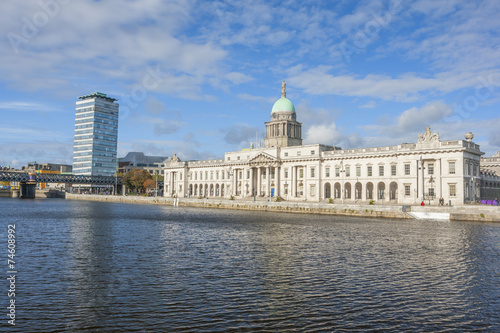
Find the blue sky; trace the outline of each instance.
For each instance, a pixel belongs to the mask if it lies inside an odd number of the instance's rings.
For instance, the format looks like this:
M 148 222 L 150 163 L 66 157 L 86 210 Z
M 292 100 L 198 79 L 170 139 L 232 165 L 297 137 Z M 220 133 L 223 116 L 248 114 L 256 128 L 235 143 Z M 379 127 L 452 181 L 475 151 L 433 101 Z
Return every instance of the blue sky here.
M 32 161 L 72 163 L 75 103 L 78 96 L 98 91 L 119 99 L 120 111 L 118 153 L 120 157 L 131 151 L 142 151 L 147 154 L 171 156 L 175 152 L 182 160 L 221 158 L 225 152 L 249 147 L 251 140 L 263 140 L 264 122 L 269 120 L 272 105 L 280 96 L 282 79 L 287 81 L 287 97 L 295 104 L 298 120 L 303 123 L 303 143 L 322 143 L 348 148 L 396 145 L 405 142 L 415 142 L 428 124 L 444 140 L 463 139 L 464 132 L 471 131 L 487 156 L 493 155 L 500 147 L 500 1 L 461 0 L 265 1 L 130 0 L 126 1 L 27 0 L 2 2 L 0 17 L 0 165 L 20 166 Z

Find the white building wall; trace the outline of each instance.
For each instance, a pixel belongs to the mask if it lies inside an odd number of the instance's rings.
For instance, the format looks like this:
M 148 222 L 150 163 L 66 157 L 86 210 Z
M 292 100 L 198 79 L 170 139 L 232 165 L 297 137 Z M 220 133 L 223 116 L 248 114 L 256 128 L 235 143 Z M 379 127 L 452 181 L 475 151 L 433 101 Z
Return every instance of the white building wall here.
M 422 200 L 427 204 L 438 204 L 440 198 L 453 205 L 460 204 L 472 199 L 471 194 L 478 193 L 479 169 L 480 151 L 478 146 L 471 142 L 459 140 L 453 141 L 434 142 L 430 144 L 406 144 L 395 146 L 346 150 L 318 144 L 314 145 L 275 148 L 256 148 L 226 153 L 223 160 L 180 162 L 174 161 L 165 164 L 165 196 L 187 196 L 232 197 L 243 198 L 255 195 L 268 197 L 274 188 L 274 195 L 290 201 L 322 201 L 331 198 L 336 202 L 365 202 L 392 203 L 404 205 L 420 204 Z M 455 162 L 455 174 L 450 173 L 450 161 Z M 450 192 L 450 183 L 455 186 L 455 197 Z M 476 170 L 474 175 L 467 174 L 469 169 Z M 393 164 L 396 169 L 396 175 L 391 174 Z M 372 174 L 368 176 L 368 167 L 372 167 Z M 407 174 L 405 165 L 409 165 L 409 174 Z M 383 176 L 378 172 L 383 166 Z M 358 176 L 357 167 L 361 171 Z M 215 176 L 219 173 L 219 179 Z

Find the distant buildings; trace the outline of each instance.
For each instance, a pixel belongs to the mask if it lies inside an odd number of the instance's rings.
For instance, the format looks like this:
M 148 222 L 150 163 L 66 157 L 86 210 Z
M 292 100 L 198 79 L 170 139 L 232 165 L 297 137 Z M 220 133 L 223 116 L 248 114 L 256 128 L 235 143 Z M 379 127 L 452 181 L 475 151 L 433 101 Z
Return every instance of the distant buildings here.
M 117 161 L 116 156 L 117 152 L 118 120 L 119 105 L 116 103 L 117 99 L 111 98 L 102 93 L 97 92 L 91 94 L 79 97 L 80 100 L 76 102 L 74 147 L 73 162 L 73 174 L 78 175 L 92 175 L 111 176 L 115 174 L 117 165 Z
M 143 169 L 147 171 L 151 174 L 161 174 L 162 167 L 164 167 L 164 161 L 169 157 L 159 156 L 147 156 L 141 152 L 130 152 L 124 157 L 119 159 L 119 166 L 118 171 L 124 174 L 133 169 Z
M 22 170 L 30 172 L 31 171 L 41 173 L 72 173 L 72 166 L 70 165 L 65 164 L 47 163 L 39 163 L 35 162 L 29 162 L 27 166 L 22 166 Z

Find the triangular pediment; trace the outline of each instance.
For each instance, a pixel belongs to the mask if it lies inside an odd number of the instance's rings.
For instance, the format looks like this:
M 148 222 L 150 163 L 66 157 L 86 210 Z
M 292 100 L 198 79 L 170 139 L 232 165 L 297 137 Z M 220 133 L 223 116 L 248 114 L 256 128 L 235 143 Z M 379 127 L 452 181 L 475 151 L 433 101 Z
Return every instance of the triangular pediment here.
M 277 160 L 276 158 L 265 153 L 260 153 L 254 157 L 249 161 L 255 163 L 268 162 L 276 162 Z

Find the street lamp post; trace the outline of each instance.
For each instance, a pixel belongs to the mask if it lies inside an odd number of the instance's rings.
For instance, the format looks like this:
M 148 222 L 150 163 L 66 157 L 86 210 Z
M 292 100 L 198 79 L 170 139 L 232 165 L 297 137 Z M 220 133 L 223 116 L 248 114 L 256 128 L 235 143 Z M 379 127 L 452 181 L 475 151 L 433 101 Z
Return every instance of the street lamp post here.
M 420 175 L 421 173 L 421 178 L 422 178 L 419 183 L 421 184 L 422 202 L 424 202 L 425 195 L 424 180 L 424 169 L 423 158 L 424 157 L 420 156 L 420 165 L 419 170 L 421 170 Z
M 341 171 L 340 169 L 342 180 L 341 197 L 341 201 L 343 205 L 344 202 L 344 196 L 345 192 L 344 183 L 344 172 L 343 159 L 341 162 Z
M 429 181 L 430 186 L 429 191 L 430 192 L 428 196 L 429 198 L 429 206 L 431 203 L 431 201 L 434 197 L 434 189 L 433 185 L 434 181 L 433 177 L 431 174 Z

